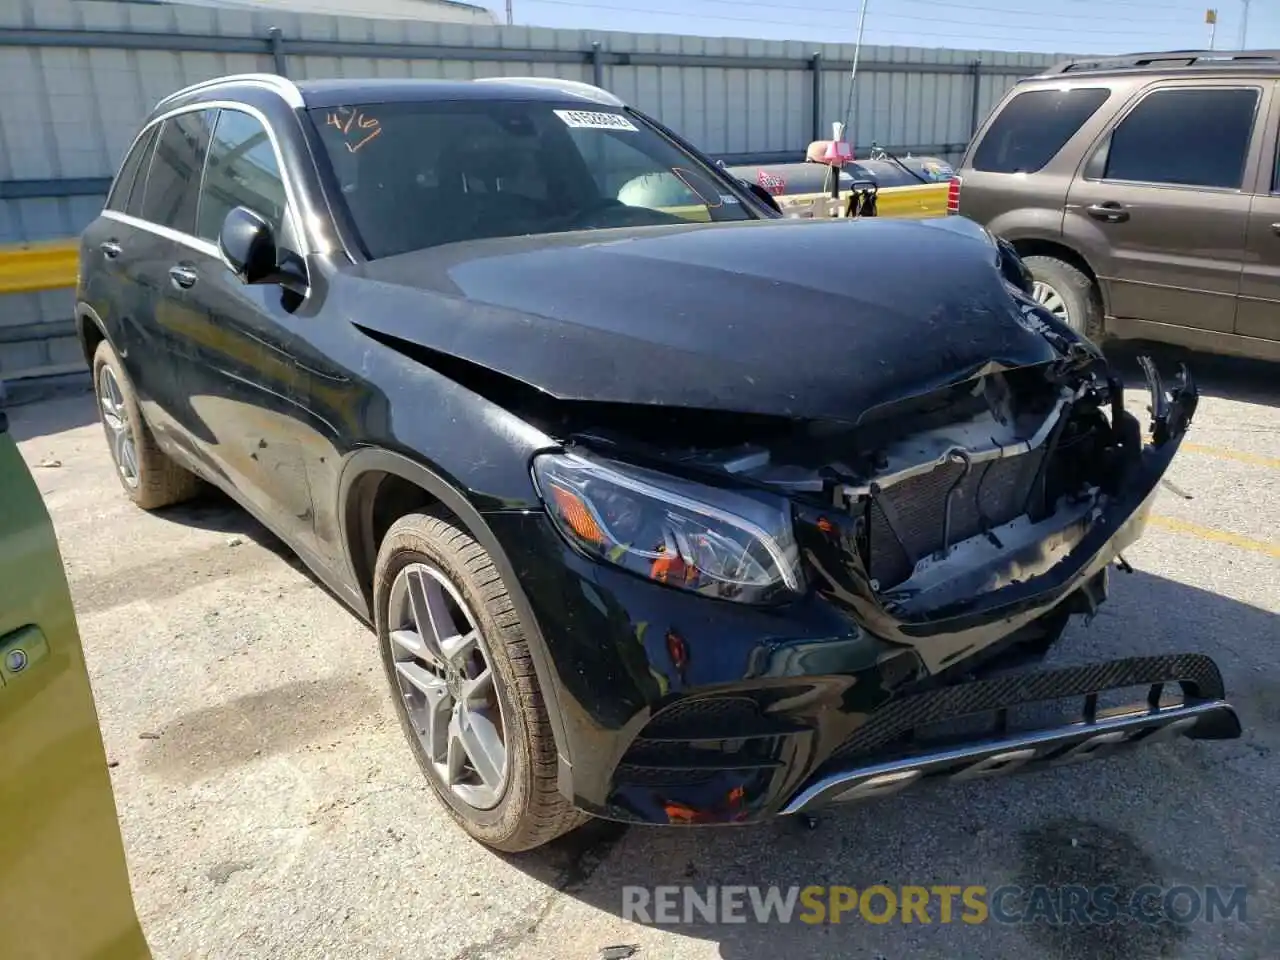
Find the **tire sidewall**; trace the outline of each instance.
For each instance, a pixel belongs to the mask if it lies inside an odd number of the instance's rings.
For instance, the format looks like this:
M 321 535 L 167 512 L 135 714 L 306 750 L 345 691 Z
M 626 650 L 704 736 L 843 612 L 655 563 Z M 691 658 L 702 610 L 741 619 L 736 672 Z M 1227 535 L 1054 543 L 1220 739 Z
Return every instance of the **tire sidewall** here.
M 1074 332 L 1087 337 L 1095 335 L 1097 326 L 1092 284 L 1088 277 L 1066 264 L 1052 258 L 1038 256 L 1025 258 L 1024 262 L 1032 275 L 1032 279 L 1053 289 L 1063 299 L 1067 309 L 1067 323 Z
M 107 340 L 103 340 L 95 351 L 92 369 L 94 395 L 98 408 L 97 412 L 99 421 L 108 444 L 111 461 L 117 480 L 130 498 L 137 502 L 146 482 L 144 456 L 145 452 L 138 432 L 142 423 L 140 410 L 135 397 L 131 383 L 114 349 Z M 104 419 L 101 389 L 101 371 L 109 367 L 120 389 L 123 402 L 130 422 L 137 462 L 137 486 L 130 486 L 125 480 L 111 445 L 113 437 Z
M 444 548 L 419 530 L 392 528 L 380 550 L 374 582 L 374 608 L 380 658 L 397 717 L 417 761 L 436 794 L 454 816 L 482 840 L 499 843 L 519 830 L 531 797 L 531 751 L 522 713 L 511 694 L 517 682 L 505 653 L 506 632 L 495 622 L 481 593 L 461 566 L 455 553 Z M 389 602 L 391 587 L 397 575 L 411 563 L 426 563 L 442 573 L 466 602 L 484 639 L 486 657 L 495 676 L 495 687 L 501 708 L 508 762 L 507 780 L 498 805 L 483 811 L 464 803 L 439 779 L 420 742 L 400 691 L 389 634 Z

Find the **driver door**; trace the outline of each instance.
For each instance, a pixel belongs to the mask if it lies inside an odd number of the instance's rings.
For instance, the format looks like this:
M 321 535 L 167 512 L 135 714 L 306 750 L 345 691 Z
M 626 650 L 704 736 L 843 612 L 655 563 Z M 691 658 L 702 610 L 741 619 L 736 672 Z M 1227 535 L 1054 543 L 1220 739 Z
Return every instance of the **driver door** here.
M 312 506 L 300 441 L 298 368 L 289 348 L 296 304 L 280 285 L 244 285 L 232 274 L 219 253 L 217 241 L 226 214 L 239 205 L 255 211 L 269 222 L 282 246 L 296 249 L 279 155 L 263 120 L 247 111 L 229 107 L 220 109 L 212 131 L 199 195 L 194 238 L 180 246 L 173 269 L 182 279 L 180 294 L 183 351 L 177 375 L 186 387 L 195 422 L 190 426 L 206 457 L 271 525 L 276 533 L 296 546 L 313 543 Z

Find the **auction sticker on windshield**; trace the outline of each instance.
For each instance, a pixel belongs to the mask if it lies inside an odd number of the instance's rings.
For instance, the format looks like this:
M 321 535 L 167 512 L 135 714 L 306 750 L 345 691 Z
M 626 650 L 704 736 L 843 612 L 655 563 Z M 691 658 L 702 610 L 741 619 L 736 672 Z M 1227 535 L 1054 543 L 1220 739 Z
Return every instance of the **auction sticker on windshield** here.
M 616 113 L 569 110 L 555 110 L 555 114 L 570 128 L 589 129 L 622 130 L 638 132 L 638 128 L 631 123 L 625 116 Z

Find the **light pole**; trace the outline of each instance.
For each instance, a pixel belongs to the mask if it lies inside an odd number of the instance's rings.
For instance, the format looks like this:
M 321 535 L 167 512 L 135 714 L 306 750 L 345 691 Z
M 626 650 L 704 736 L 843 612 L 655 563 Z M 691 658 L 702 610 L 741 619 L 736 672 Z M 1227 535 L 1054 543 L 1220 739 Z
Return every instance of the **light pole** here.
M 1240 39 L 1240 49 L 1247 49 L 1247 36 L 1249 12 L 1251 0 L 1242 0 L 1242 19 Z
M 853 57 L 850 78 L 850 85 L 847 100 L 844 120 L 846 128 L 850 122 L 853 104 L 854 86 L 856 82 L 857 70 L 864 33 L 869 0 L 862 0 L 858 25 L 858 30 Z

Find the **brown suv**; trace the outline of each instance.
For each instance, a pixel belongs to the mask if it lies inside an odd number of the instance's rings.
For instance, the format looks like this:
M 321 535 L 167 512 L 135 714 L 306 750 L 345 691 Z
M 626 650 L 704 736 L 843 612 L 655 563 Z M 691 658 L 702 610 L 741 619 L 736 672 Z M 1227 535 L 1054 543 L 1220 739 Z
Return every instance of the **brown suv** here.
M 1037 299 L 1073 326 L 1098 340 L 1105 336 L 1161 341 L 1205 351 L 1280 361 L 1280 52 L 1178 52 L 1065 62 L 1015 85 L 978 130 L 952 184 L 949 207 L 1012 242 L 1033 274 Z

